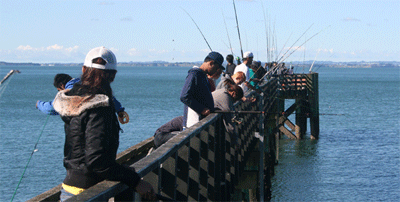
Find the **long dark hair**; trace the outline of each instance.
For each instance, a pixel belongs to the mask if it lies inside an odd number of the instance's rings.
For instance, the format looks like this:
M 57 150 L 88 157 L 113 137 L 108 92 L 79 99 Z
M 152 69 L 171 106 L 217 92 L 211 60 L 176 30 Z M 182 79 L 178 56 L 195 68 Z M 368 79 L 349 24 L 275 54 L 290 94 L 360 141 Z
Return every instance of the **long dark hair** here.
M 235 100 L 236 101 L 241 99 L 244 95 L 244 93 L 241 87 L 239 86 L 231 80 L 230 79 L 226 79 L 228 80 L 225 80 L 224 85 L 227 91 L 230 92 L 235 92 L 236 94 L 236 98 L 234 98 Z
M 112 90 L 110 84 L 114 79 L 117 71 L 115 70 L 105 70 L 94 68 L 84 66 L 85 70 L 82 75 L 81 78 L 81 84 L 84 86 L 88 89 L 88 93 L 93 94 L 104 94 L 111 98 L 112 98 Z M 101 58 L 97 58 L 93 60 L 93 63 L 100 64 L 105 64 L 105 61 Z

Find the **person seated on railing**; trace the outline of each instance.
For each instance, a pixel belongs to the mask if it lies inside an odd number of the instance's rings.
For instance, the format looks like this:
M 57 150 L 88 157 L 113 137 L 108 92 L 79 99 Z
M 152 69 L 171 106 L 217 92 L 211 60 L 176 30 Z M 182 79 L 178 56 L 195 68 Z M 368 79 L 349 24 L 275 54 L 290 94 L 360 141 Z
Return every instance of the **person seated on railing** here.
M 235 126 L 236 124 L 233 119 L 233 115 L 232 111 L 234 111 L 234 107 L 233 104 L 237 101 L 241 100 L 243 96 L 243 92 L 242 88 L 237 85 L 236 84 L 231 82 L 227 82 L 226 85 L 226 89 L 219 89 L 215 91 L 212 93 L 214 100 L 214 104 L 215 110 L 219 110 L 226 113 L 223 113 L 223 120 L 225 127 L 226 130 L 230 136 L 231 137 L 232 145 L 236 145 L 238 136 L 235 132 Z
M 80 78 L 72 78 L 70 75 L 61 73 L 59 74 L 55 75 L 53 84 L 55 88 L 59 91 L 67 89 L 72 89 L 75 84 L 81 82 Z M 121 124 L 124 124 L 129 122 L 129 115 L 123 110 L 125 109 L 117 99 L 114 96 L 112 97 L 115 109 L 118 115 L 118 118 Z M 53 101 L 46 102 L 38 100 L 36 103 L 36 108 L 40 111 L 46 114 L 53 115 L 58 115 L 58 113 L 54 110 L 53 105 Z
M 171 133 L 177 131 L 182 131 L 183 129 L 182 122 L 183 124 L 183 116 L 179 116 L 174 118 L 157 129 L 154 134 L 154 140 L 155 148 L 157 148 L 166 142 L 171 138 L 177 134 L 175 133 Z
M 119 132 L 120 128 L 112 99 L 112 91 L 110 83 L 113 81 L 117 72 L 116 68 L 117 64 L 115 56 L 110 50 L 103 47 L 93 48 L 87 55 L 82 70 L 81 82 L 74 85 L 72 89 L 63 90 L 57 93 L 53 103 L 54 109 L 60 114 L 62 119 L 65 123 L 64 167 L 66 168 L 66 176 L 62 184 L 60 200 L 64 201 L 71 197 L 80 193 L 94 185 L 104 180 L 120 181 L 135 190 L 143 197 L 151 200 L 155 200 L 156 196 L 153 188 L 150 183 L 143 181 L 138 174 L 131 168 L 121 165 L 116 162 L 116 156 L 119 144 Z
M 227 87 L 222 89 L 218 89 L 212 93 L 213 98 L 216 109 L 226 111 L 234 111 L 233 103 L 239 100 L 243 97 L 243 92 L 241 88 L 233 82 L 227 82 Z M 157 129 L 154 134 L 154 140 L 155 148 L 159 147 L 177 134 L 173 132 L 175 132 L 184 130 L 182 126 L 183 121 L 183 116 L 179 116 L 174 118 Z M 234 132 L 234 127 L 235 123 L 232 120 L 232 114 L 228 113 L 223 115 L 225 127 L 227 131 L 231 136 L 234 142 L 237 135 Z
M 183 87 L 181 92 L 180 99 L 184 106 L 183 129 L 190 127 L 212 112 L 214 108 L 213 100 L 210 89 L 210 85 L 208 80 L 207 75 L 213 75 L 220 70 L 218 69 L 224 70 L 225 69 L 222 65 L 224 58 L 220 53 L 216 52 L 210 52 L 204 60 L 203 64 L 199 67 L 195 67 L 189 70 Z

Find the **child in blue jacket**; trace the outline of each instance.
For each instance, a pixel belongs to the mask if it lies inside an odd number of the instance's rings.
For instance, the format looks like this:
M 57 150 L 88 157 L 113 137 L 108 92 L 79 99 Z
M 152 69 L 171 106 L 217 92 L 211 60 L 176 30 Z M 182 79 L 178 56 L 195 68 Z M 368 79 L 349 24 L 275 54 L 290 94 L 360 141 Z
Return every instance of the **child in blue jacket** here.
M 80 78 L 72 78 L 70 75 L 61 73 L 60 74 L 55 75 L 53 84 L 55 88 L 59 91 L 67 89 L 72 89 L 73 85 L 80 82 Z M 121 124 L 124 124 L 129 122 L 129 115 L 123 110 L 125 109 L 118 100 L 114 97 L 113 96 L 113 101 L 115 109 L 118 115 L 118 118 Z M 40 110 L 42 112 L 46 114 L 53 115 L 58 115 L 58 113 L 54 110 L 53 105 L 53 101 L 46 102 L 38 100 L 36 104 L 36 108 Z

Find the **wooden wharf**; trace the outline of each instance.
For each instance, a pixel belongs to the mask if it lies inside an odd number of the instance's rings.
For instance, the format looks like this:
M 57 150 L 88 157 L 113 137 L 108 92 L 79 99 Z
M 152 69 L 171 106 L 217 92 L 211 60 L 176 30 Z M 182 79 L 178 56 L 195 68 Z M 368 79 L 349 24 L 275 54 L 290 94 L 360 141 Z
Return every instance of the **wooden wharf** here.
M 173 138 L 150 153 L 149 150 L 154 146 L 153 137 L 147 139 L 118 154 L 117 162 L 134 168 L 144 179 L 152 184 L 158 194 L 179 201 L 268 201 L 271 196 L 271 178 L 274 174 L 274 167 L 277 163 L 279 155 L 279 140 L 284 136 L 293 139 L 303 139 L 307 130 L 307 117 L 310 121 L 310 139 L 318 139 L 319 133 L 318 78 L 318 73 L 273 76 L 260 86 L 262 90 L 261 96 L 253 91 L 247 94 L 246 97 L 257 97 L 257 102 L 239 102 L 235 104 L 236 117 L 240 117 L 242 123 L 237 126 L 237 132 L 238 136 L 237 145 L 232 144 L 232 140 L 224 128 L 223 119 L 223 113 L 214 113 L 208 116 L 193 126 L 176 134 Z M 125 184 L 115 181 L 104 181 L 67 200 L 71 201 L 132 201 L 135 197 L 133 191 Z M 61 188 L 61 184 L 29 200 L 30 201 L 58 201 Z M 295 103 L 285 110 L 285 99 L 295 99 Z M 294 112 L 296 116 L 294 124 L 288 118 Z M 249 111 L 261 111 L 264 113 L 244 113 Z

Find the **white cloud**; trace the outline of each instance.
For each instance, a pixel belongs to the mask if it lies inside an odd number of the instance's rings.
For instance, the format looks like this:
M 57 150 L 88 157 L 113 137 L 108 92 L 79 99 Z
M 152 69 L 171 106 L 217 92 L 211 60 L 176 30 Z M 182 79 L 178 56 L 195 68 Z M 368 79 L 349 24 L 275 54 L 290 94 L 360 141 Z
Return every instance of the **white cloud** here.
M 108 48 L 113 52 L 118 52 L 119 50 L 115 48 L 111 47 L 112 48 Z
M 30 45 L 26 45 L 26 46 L 21 45 L 16 49 L 19 50 L 32 50 L 33 49 Z
M 128 50 L 128 55 L 135 56 L 137 56 L 141 53 L 136 49 L 134 48 L 130 48 L 132 49 Z
M 63 46 L 60 46 L 56 44 L 55 45 L 49 46 L 48 45 L 47 50 L 59 50 L 63 49 Z
M 71 47 L 64 49 L 69 52 L 73 52 L 74 50 L 74 52 L 78 50 L 79 48 L 79 46 L 73 46 L 75 47 Z
M 201 52 L 208 53 L 211 51 L 208 49 L 202 49 Z
M 326 53 L 333 53 L 333 49 L 319 48 L 317 49 L 318 53 L 320 51 Z
M 65 47 L 57 44 L 54 44 L 54 45 L 46 47 L 33 47 L 29 45 L 23 46 L 25 45 L 21 45 L 17 47 L 17 50 L 22 51 L 30 51 L 39 52 L 52 51 L 69 52 L 77 51 L 79 48 L 80 47 L 76 45 L 72 47 L 64 48 Z
M 86 53 L 79 52 L 79 46 L 76 45 L 71 47 L 65 47 L 61 45 L 56 44 L 46 47 L 33 47 L 29 45 L 19 45 L 16 49 L 12 50 L 0 50 L 0 60 L 10 62 L 81 62 L 85 56 Z

